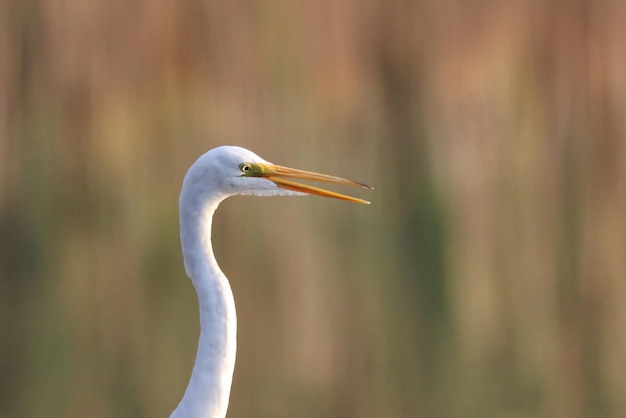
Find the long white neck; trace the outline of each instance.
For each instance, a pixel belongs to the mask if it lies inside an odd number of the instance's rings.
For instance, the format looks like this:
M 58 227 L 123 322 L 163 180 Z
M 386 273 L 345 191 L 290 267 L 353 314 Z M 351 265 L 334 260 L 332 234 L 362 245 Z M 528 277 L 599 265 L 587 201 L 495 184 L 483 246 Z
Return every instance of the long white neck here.
M 201 327 L 197 354 L 190 381 L 182 400 L 169 418 L 222 418 L 226 416 L 235 362 L 236 346 L 236 313 L 233 295 L 228 281 L 215 260 L 211 243 L 211 227 L 213 215 L 223 197 L 219 196 L 212 199 L 202 199 L 186 195 L 183 188 L 180 203 L 180 218 L 181 240 L 186 272 L 191 279 L 198 295 Z

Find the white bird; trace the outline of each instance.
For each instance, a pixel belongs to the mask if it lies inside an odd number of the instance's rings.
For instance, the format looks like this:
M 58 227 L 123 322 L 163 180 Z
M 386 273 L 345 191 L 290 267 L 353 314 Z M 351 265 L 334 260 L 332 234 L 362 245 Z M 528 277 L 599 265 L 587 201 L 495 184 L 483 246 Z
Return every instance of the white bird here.
M 236 346 L 236 313 L 233 295 L 227 279 L 220 269 L 214 255 L 211 242 L 211 229 L 213 214 L 222 200 L 233 195 L 279 196 L 311 194 L 369 204 L 366 201 L 287 180 L 290 178 L 312 180 L 370 188 L 366 185 L 337 177 L 278 166 L 270 163 L 245 148 L 230 146 L 221 146 L 206 152 L 189 169 L 184 179 L 179 202 L 181 240 L 185 269 L 197 292 L 200 314 L 200 334 L 196 358 L 189 383 L 182 399 L 169 418 L 222 418 L 226 416 L 235 362 Z

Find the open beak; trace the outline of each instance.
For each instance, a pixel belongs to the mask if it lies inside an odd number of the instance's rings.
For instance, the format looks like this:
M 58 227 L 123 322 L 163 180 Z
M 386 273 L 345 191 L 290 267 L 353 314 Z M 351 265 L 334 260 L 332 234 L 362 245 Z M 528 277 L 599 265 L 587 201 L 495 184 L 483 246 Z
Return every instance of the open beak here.
M 357 182 L 338 177 L 312 172 L 269 164 L 254 164 L 253 171 L 256 176 L 263 177 L 275 183 L 278 187 L 298 192 L 327 197 L 365 204 L 370 204 L 370 202 L 360 199 L 292 181 L 287 179 L 297 179 L 315 181 L 353 186 L 368 189 L 374 189 L 362 183 Z

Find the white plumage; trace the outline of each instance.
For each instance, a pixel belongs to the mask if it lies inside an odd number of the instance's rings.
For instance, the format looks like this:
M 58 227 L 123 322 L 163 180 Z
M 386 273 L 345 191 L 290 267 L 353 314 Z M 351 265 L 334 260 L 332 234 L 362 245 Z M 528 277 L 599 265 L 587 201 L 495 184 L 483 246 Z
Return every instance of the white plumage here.
M 369 202 L 291 181 L 287 178 L 305 179 L 344 184 L 369 188 L 365 185 L 341 178 L 273 165 L 250 151 L 240 147 L 222 146 L 206 152 L 190 167 L 184 179 L 179 202 L 181 241 L 186 273 L 191 279 L 198 296 L 201 328 L 196 359 L 189 384 L 181 401 L 170 418 L 214 418 L 226 416 L 235 362 L 236 346 L 236 313 L 233 295 L 228 280 L 219 267 L 214 255 L 211 243 L 211 229 L 213 214 L 222 200 L 233 195 L 279 196 L 313 194 L 362 203 Z

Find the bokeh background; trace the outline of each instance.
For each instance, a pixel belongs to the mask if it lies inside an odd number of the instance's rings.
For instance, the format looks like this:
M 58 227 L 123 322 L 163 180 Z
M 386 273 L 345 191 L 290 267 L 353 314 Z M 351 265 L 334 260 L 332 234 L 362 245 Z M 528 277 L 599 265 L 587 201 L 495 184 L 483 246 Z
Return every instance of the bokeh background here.
M 182 396 L 194 361 L 198 330 L 196 296 L 183 270 L 178 237 L 177 198 L 185 170 L 203 152 L 219 144 L 239 144 L 276 163 L 353 178 L 374 185 L 375 191 L 343 190 L 373 201 L 370 207 L 316 198 L 233 198 L 223 203 L 215 219 L 214 243 L 222 268 L 230 278 L 239 311 L 239 347 L 229 417 L 626 417 L 626 1 L 309 0 L 305 1 L 95 0 L 91 1 L 11 0 L 0 2 L 0 417 L 167 417 Z

